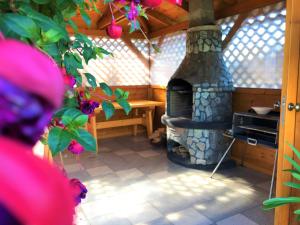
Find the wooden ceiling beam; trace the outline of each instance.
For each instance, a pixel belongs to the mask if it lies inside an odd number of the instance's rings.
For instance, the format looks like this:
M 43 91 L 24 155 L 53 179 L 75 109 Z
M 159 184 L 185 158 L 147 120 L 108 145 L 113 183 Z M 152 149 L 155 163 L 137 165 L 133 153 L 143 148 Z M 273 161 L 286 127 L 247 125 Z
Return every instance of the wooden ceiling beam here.
M 153 10 L 149 11 L 147 11 L 147 15 L 149 18 L 154 20 L 165 26 L 172 25 L 176 24 L 176 21 L 173 20 L 167 16 L 157 11 Z
M 112 18 L 109 12 L 107 16 L 106 16 L 97 24 L 99 29 L 103 29 L 111 23 Z M 121 20 L 125 18 L 125 15 L 121 12 L 118 10 L 114 12 L 114 17 L 117 22 L 120 20 Z M 124 7 L 120 8 L 120 10 L 124 10 L 125 5 Z
M 79 31 L 77 32 L 82 33 L 88 36 L 95 37 L 108 37 L 105 30 L 91 29 L 81 29 L 81 28 L 77 30 Z M 142 39 L 146 39 L 145 38 L 141 33 L 136 32 L 129 34 L 131 33 L 126 33 L 124 32 L 122 36 L 124 36 L 126 38 Z M 67 30 L 70 35 L 75 34 L 75 33 L 71 27 L 67 27 Z
M 226 37 L 222 43 L 222 48 L 225 49 L 232 39 L 233 37 L 239 29 L 240 28 L 242 24 L 248 16 L 250 14 L 246 13 L 243 13 L 245 14 L 240 14 L 236 20 L 233 26 L 230 30 Z
M 105 6 L 105 10 L 104 8 L 103 13 L 101 17 L 100 17 L 96 23 L 96 27 L 98 28 L 100 23 L 101 23 L 102 20 L 108 16 L 109 16 L 110 9 L 109 8 L 108 4 L 106 4 Z
M 236 4 L 222 9 L 215 12 L 215 16 L 216 20 L 235 15 L 240 14 L 248 13 L 253 10 L 259 8 L 285 1 L 286 0 L 245 0 L 247 1 L 240 2 Z M 150 33 L 150 38 L 160 37 L 158 36 L 164 35 L 175 32 L 180 30 L 184 30 L 188 29 L 189 21 L 185 21 L 154 31 Z
M 183 21 L 185 22 L 178 23 L 172 26 L 166 27 L 168 28 L 163 28 L 156 31 L 150 33 L 150 38 L 154 38 L 165 35 L 167 34 L 177 32 L 175 31 L 186 30 L 188 28 L 189 22 L 190 21 Z
M 215 12 L 215 16 L 217 20 L 223 18 L 239 14 L 246 13 L 247 13 L 255 9 L 264 7 L 270 5 L 285 1 L 286 0 L 246 0 L 241 2 L 240 2 L 221 9 Z
M 147 20 L 141 17 L 138 17 L 138 22 L 139 22 L 141 27 L 145 34 L 149 34 L 150 30 L 150 27 Z

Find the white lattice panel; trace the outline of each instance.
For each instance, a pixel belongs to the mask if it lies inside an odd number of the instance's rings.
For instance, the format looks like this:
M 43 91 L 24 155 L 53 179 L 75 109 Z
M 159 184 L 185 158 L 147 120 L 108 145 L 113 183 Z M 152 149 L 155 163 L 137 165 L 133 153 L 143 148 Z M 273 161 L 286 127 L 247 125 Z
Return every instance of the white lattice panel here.
M 232 27 L 233 27 L 235 21 L 238 17 L 238 15 L 236 15 L 236 16 L 224 18 L 225 19 L 221 19 L 217 21 L 217 24 L 220 26 L 222 34 L 222 40 L 224 40 Z
M 104 59 L 90 60 L 89 64 L 84 67 L 84 71 L 93 74 L 96 78 L 98 82 L 105 82 L 110 85 L 147 85 L 150 83 L 149 72 L 149 68 L 142 63 L 136 55 L 136 54 L 131 51 L 121 39 L 115 40 L 103 37 L 104 38 L 97 38 L 93 39 L 94 44 L 107 50 L 113 54 L 113 56 L 104 56 Z M 137 48 L 142 51 L 142 52 L 145 57 L 149 57 L 149 50 L 148 46 L 147 41 L 143 40 L 131 40 Z
M 235 86 L 240 87 L 265 88 L 281 88 L 281 83 L 283 59 L 283 52 L 285 28 L 285 8 L 284 3 L 280 3 L 273 6 L 269 6 L 262 9 L 254 10 L 248 19 L 246 19 L 227 47 L 224 52 L 224 57 L 230 72 L 233 76 Z
M 151 66 L 151 84 L 167 85 L 168 81 L 170 77 L 176 70 L 182 61 L 185 55 L 186 41 L 186 36 L 185 32 L 176 32 L 178 33 L 168 35 L 164 38 L 163 42 L 160 47 L 160 53 L 155 53 L 153 49 L 151 49 L 151 56 L 153 64 Z M 158 39 L 153 40 L 153 44 L 158 44 Z

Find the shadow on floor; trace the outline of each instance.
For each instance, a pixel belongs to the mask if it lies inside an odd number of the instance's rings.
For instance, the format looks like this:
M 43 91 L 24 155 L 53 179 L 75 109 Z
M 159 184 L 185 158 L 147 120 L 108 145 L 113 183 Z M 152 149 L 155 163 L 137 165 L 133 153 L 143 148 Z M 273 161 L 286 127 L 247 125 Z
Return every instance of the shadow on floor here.
M 167 160 L 165 149 L 153 147 L 145 137 L 140 136 L 136 137 L 124 137 L 106 140 L 99 142 L 100 154 L 96 154 L 87 152 L 81 155 L 78 162 L 73 155 L 66 152 L 63 156 L 65 168 L 71 178 L 76 177 L 84 181 L 89 191 L 87 197 L 77 210 L 77 225 L 208 225 L 212 224 L 219 225 L 273 225 L 273 212 L 264 212 L 261 208 L 262 201 L 267 198 L 271 177 L 243 167 L 238 167 L 218 172 L 213 179 L 208 178 L 211 172 L 188 169 L 174 164 Z

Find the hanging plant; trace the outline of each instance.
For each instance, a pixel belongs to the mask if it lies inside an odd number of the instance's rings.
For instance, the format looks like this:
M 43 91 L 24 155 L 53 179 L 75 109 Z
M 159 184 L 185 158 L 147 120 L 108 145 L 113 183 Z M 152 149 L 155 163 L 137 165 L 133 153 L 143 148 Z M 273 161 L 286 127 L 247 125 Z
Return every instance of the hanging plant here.
M 72 149 L 77 153 L 83 149 L 87 151 L 96 151 L 96 143 L 92 135 L 84 129 L 90 115 L 101 103 L 107 119 L 111 118 L 113 105 L 110 99 L 113 95 L 117 102 L 122 100 L 122 106 L 128 115 L 131 108 L 126 100 L 128 97 L 128 93 L 121 96 L 114 93 L 108 85 L 98 84 L 95 78 L 91 73 L 80 73 L 84 63 L 88 64 L 91 59 L 101 58 L 105 55 L 111 55 L 105 49 L 93 45 L 93 43 L 86 35 L 79 32 L 76 25 L 72 20 L 78 9 L 82 18 L 87 25 L 91 26 L 91 20 L 86 11 L 93 10 L 99 13 L 96 4 L 97 0 L 90 0 L 86 1 L 82 0 L 53 1 L 47 0 L 32 0 L 16 1 L 12 0 L 10 1 L 0 1 L 0 39 L 16 39 L 29 44 L 37 48 L 54 59 L 57 64 L 61 67 L 61 71 L 64 78 L 65 88 L 64 105 L 53 116 L 52 120 L 48 127 L 49 131 L 47 137 L 42 138 L 43 144 L 48 144 L 53 155 L 58 153 L 67 149 Z M 90 99 L 90 92 L 99 86 L 107 96 L 101 96 L 100 103 L 92 103 Z M 70 36 L 66 29 L 68 25 L 73 28 L 75 38 L 71 40 Z M 83 83 L 83 75 L 90 86 L 86 88 L 87 84 Z

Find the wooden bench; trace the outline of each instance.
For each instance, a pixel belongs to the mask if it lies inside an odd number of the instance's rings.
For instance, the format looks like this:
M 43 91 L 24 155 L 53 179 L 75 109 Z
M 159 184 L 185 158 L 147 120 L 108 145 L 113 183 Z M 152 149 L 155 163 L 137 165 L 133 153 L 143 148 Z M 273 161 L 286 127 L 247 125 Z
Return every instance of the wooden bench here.
M 104 110 L 100 107 L 95 110 L 95 114 L 91 117 L 89 121 L 89 127 L 90 131 L 97 141 L 97 130 L 102 129 L 118 127 L 127 126 L 133 126 L 133 135 L 136 136 L 137 134 L 138 125 L 142 125 L 146 127 L 148 138 L 153 132 L 153 119 L 155 107 L 164 106 L 165 104 L 164 102 L 160 102 L 147 100 L 133 100 L 128 102 L 131 105 L 133 113 L 133 117 L 119 120 L 106 121 L 102 122 L 96 122 L 96 115 Z M 122 107 L 116 103 L 113 104 L 116 110 L 122 110 Z M 144 116 L 139 114 L 139 110 L 143 110 L 145 112 Z M 99 151 L 97 142 L 97 152 Z

